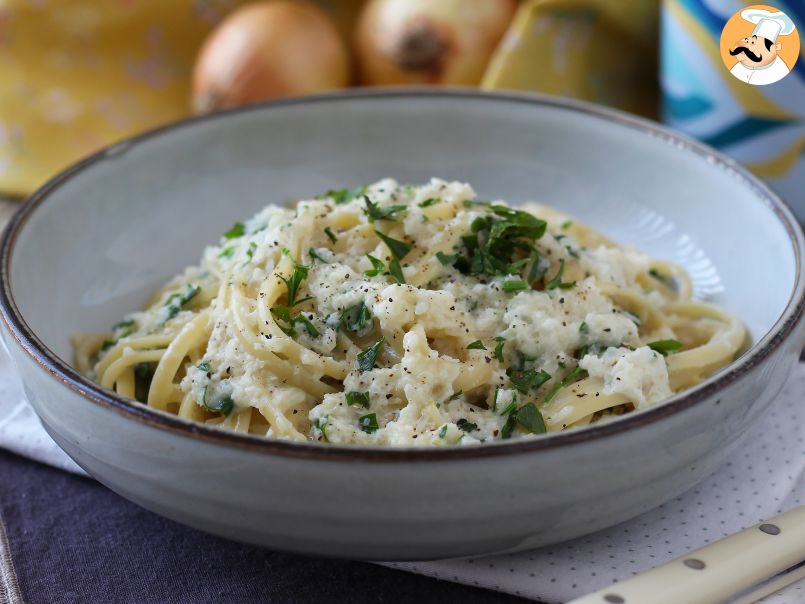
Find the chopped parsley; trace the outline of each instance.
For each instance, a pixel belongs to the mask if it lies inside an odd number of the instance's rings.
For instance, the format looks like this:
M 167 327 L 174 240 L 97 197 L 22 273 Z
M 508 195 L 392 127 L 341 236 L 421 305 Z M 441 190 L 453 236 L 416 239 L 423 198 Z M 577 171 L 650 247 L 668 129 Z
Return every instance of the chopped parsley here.
M 396 220 L 393 216 L 395 214 L 406 210 L 408 206 L 402 205 L 393 205 L 381 208 L 370 200 L 369 197 L 364 195 L 365 208 L 364 213 L 367 217 L 369 222 L 371 223 L 377 220 Z
M 246 253 L 247 259 L 247 263 L 251 261 L 257 248 L 257 246 L 256 242 L 252 241 L 249 246 Z
M 230 396 L 228 395 L 218 398 L 213 398 L 211 394 L 209 385 L 205 385 L 203 390 L 202 401 L 203 406 L 210 411 L 221 413 L 226 416 L 230 414 L 234 406 L 234 402 Z
M 290 337 L 295 338 L 299 335 L 295 327 L 297 323 L 302 325 L 310 337 L 319 337 L 321 334 L 308 317 L 302 312 L 292 315 L 290 308 L 284 305 L 279 305 L 271 308 L 271 312 L 277 321 L 277 324 L 283 332 Z
M 529 391 L 537 389 L 545 383 L 550 380 L 552 376 L 543 370 L 538 371 L 534 369 L 524 370 L 517 370 L 509 368 L 507 372 L 509 379 L 519 392 L 527 395 Z
M 447 402 L 455 400 L 456 400 L 462 396 L 464 391 L 460 390 L 455 392 L 444 402 Z
M 457 427 L 461 430 L 467 433 L 477 430 L 478 428 L 477 424 L 470 422 L 464 418 L 460 418 L 456 423 Z
M 530 433 L 537 434 L 547 433 L 547 431 L 544 419 L 541 413 L 533 403 L 528 403 L 516 411 L 513 416 L 518 423 L 526 430 Z
M 529 285 L 526 281 L 522 280 L 510 280 L 508 281 L 502 281 L 501 287 L 503 291 L 509 293 L 513 293 L 523 291 L 529 289 Z
M 494 356 L 499 363 L 504 362 L 503 349 L 506 339 L 502 336 L 498 336 L 495 338 L 496 344 L 494 351 Z
M 352 189 L 346 188 L 335 190 L 329 190 L 324 194 L 317 198 L 332 198 L 337 205 L 344 204 L 364 195 L 368 189 L 368 185 L 361 185 Z
M 665 275 L 653 268 L 648 271 L 648 273 L 650 276 L 659 281 L 668 288 L 673 291 L 677 291 L 678 287 L 677 283 L 675 279 L 669 276 Z
M 164 306 L 166 310 L 166 317 L 162 322 L 162 324 L 177 316 L 180 311 L 201 291 L 201 287 L 194 285 L 188 285 L 187 289 L 182 293 L 175 293 L 168 297 Z
M 366 255 L 373 267 L 372 269 L 364 271 L 364 275 L 369 277 L 373 277 L 378 275 L 384 273 L 386 269 L 385 264 L 380 260 L 376 258 L 369 254 Z
M 310 248 L 308 252 L 308 253 L 311 258 L 312 259 L 317 260 L 323 263 L 324 264 L 329 264 L 330 262 L 323 258 L 314 248 Z
M 454 264 L 458 260 L 459 256 L 458 254 L 448 255 L 440 251 L 435 254 L 437 259 L 443 266 L 450 266 Z
M 303 280 L 307 278 L 311 266 L 307 265 L 301 265 L 292 259 L 294 265 L 294 269 L 290 277 L 285 279 L 282 275 L 276 274 L 286 285 L 287 289 L 287 306 L 291 308 L 313 298 L 309 296 L 301 299 L 297 299 L 298 290 Z M 290 254 L 284 249 L 283 252 L 290 257 Z
M 326 431 L 328 424 L 328 416 L 323 416 L 325 417 L 317 418 L 314 422 L 314 426 L 321 434 L 322 438 L 326 441 L 328 441 L 328 437 Z
M 339 325 L 349 331 L 357 333 L 363 332 L 367 326 L 371 326 L 372 322 L 371 313 L 364 303 L 360 303 L 344 310 L 341 315 Z
M 231 258 L 234 254 L 236 249 L 232 246 L 228 246 L 222 250 L 218 255 L 219 258 Z
M 324 232 L 328 238 L 329 238 L 332 243 L 336 243 L 338 239 L 331 229 L 330 227 L 324 227 Z
M 367 350 L 362 352 L 357 355 L 358 367 L 361 373 L 374 369 L 378 355 L 385 344 L 385 337 L 381 337 L 378 341 Z
M 575 286 L 575 282 L 563 282 L 562 279 L 565 268 L 565 263 L 564 259 L 561 259 L 559 269 L 557 273 L 546 285 L 546 289 L 550 290 L 558 288 L 563 289 L 567 289 L 571 288 Z
M 679 351 L 682 347 L 682 343 L 674 339 L 667 339 L 665 340 L 659 340 L 647 344 L 648 347 L 657 352 L 665 356 L 669 353 Z
M 394 239 L 375 229 L 376 234 L 386 245 L 390 251 L 393 259 L 389 262 L 388 269 L 389 274 L 399 283 L 405 283 L 405 281 L 400 262 L 412 249 L 413 245 L 406 242 Z
M 198 369 L 206 373 L 210 372 L 210 365 L 209 361 L 204 361 L 200 362 L 197 366 Z
M 245 226 L 243 223 L 237 222 L 226 232 L 222 235 L 227 240 L 240 237 L 245 234 Z
M 347 404 L 350 406 L 357 406 L 365 408 L 370 408 L 370 400 L 369 393 L 367 392 L 350 391 L 345 394 Z
M 405 280 L 402 268 L 397 258 L 393 258 L 389 264 L 388 269 L 389 274 L 400 284 L 404 284 Z
M 439 199 L 433 198 L 429 198 L 418 204 L 418 207 L 423 208 L 429 207 L 433 205 L 435 205 L 441 202 L 441 200 Z
M 371 413 L 360 417 L 358 420 L 359 425 L 362 431 L 369 434 L 373 433 L 379 429 L 377 418 L 375 413 Z
M 378 236 L 386 245 L 395 259 L 401 260 L 412 250 L 414 246 L 404 241 L 397 240 L 392 238 L 377 230 L 374 231 Z
M 445 438 L 445 437 L 447 433 L 448 427 L 447 423 L 440 428 L 438 432 L 438 436 L 441 438 Z
M 566 230 L 570 228 L 573 224 L 573 220 L 565 220 L 560 226 L 561 230 Z
M 529 433 L 538 434 L 544 433 L 547 431 L 543 416 L 533 403 L 529 403 L 516 410 L 516 402 L 514 406 L 510 411 L 507 420 L 501 430 L 501 438 L 506 439 L 510 438 L 514 429 L 518 424 Z
M 553 387 L 546 397 L 544 401 L 546 404 L 563 388 L 573 382 L 576 378 L 581 377 L 587 372 L 579 366 L 577 366 L 572 370 L 560 381 Z
M 465 202 L 465 206 L 483 205 L 491 213 L 474 219 L 471 225 L 471 233 L 462 236 L 463 252 L 455 263 L 456 268 L 465 274 L 495 276 L 500 275 L 519 274 L 527 262 L 535 241 L 545 235 L 546 223 L 527 212 L 500 206 L 487 205 L 480 202 Z
M 102 344 L 99 352 L 103 352 L 114 346 L 116 344 L 122 339 L 132 334 L 136 329 L 136 323 L 134 319 L 127 319 L 112 326 L 113 334 L 113 339 L 109 340 L 104 340 Z
M 584 321 L 582 321 L 579 327 L 579 333 L 583 335 L 589 334 L 589 328 L 588 324 Z
M 468 345 L 466 348 L 469 350 L 487 350 L 481 340 L 476 340 Z

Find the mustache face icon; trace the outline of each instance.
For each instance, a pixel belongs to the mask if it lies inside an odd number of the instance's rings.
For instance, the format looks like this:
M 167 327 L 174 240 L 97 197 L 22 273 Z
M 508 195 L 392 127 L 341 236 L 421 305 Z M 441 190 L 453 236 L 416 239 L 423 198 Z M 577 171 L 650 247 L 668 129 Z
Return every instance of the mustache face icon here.
M 729 51 L 729 53 L 732 57 L 738 55 L 743 52 L 751 61 L 755 62 L 759 62 L 763 59 L 760 55 L 756 54 L 746 47 L 742 46 L 739 46 L 734 49 Z

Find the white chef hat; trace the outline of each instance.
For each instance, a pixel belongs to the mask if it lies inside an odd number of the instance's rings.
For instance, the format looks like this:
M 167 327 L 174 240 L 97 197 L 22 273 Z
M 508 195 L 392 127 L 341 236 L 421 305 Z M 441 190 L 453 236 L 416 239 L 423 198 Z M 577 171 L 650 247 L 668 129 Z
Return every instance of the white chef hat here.
M 762 9 L 757 9 L 752 8 L 741 11 L 741 15 L 743 19 L 756 24 L 752 34 L 762 37 L 774 42 L 779 35 L 787 35 L 793 32 L 795 28 L 793 21 L 783 12 L 774 12 Z

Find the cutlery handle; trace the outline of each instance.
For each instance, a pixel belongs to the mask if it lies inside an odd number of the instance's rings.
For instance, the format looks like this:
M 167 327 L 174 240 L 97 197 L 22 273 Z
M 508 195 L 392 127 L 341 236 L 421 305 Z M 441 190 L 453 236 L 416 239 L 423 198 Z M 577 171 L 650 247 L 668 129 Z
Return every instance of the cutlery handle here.
M 801 506 L 765 522 L 725 538 L 622 582 L 575 600 L 570 604 L 639 604 L 718 604 L 750 591 L 761 583 L 805 561 L 805 506 Z M 797 572 L 790 578 L 795 579 Z

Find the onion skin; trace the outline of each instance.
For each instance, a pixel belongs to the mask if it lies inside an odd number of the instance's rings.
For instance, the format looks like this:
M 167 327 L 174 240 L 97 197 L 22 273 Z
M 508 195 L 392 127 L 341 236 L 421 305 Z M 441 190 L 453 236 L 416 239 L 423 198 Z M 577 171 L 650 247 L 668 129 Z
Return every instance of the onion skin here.
M 361 15 L 356 32 L 356 49 L 359 62 L 361 83 L 368 85 L 427 84 L 460 85 L 477 85 L 480 81 L 493 52 L 504 34 L 517 8 L 517 0 L 370 0 Z
M 350 82 L 350 66 L 348 52 L 329 16 L 322 10 L 308 3 L 283 0 L 273 0 L 246 5 L 236 10 L 220 23 L 205 41 L 200 51 L 194 68 L 192 105 L 195 113 L 205 113 L 271 99 L 322 92 L 347 86 Z

